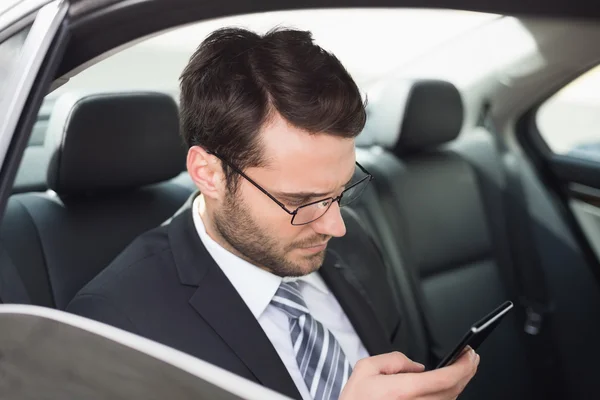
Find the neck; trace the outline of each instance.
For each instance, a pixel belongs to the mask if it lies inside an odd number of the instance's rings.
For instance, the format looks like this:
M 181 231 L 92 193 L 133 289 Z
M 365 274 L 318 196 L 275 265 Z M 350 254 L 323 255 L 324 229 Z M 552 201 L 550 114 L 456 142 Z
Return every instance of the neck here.
M 243 258 L 219 233 L 215 227 L 214 220 L 212 217 L 212 213 L 208 210 L 205 199 L 201 193 L 199 196 L 199 203 L 198 212 L 202 221 L 207 234 L 213 240 L 228 251 L 238 256 Z

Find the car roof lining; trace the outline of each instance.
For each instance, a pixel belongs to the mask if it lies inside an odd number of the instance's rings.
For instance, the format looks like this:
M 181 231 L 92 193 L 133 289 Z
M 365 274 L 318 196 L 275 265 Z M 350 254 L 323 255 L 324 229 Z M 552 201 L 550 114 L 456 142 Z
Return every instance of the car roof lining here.
M 583 18 L 600 18 L 600 7 L 593 2 L 581 1 L 574 1 L 566 2 L 562 1 L 532 0 L 525 2 L 521 0 L 495 0 L 483 2 L 476 0 L 375 0 L 370 1 L 358 0 L 328 0 L 325 6 L 321 0 L 289 0 L 284 3 L 273 0 L 264 0 L 260 2 L 249 2 L 242 0 L 226 0 L 219 2 L 200 2 L 193 0 L 140 0 L 70 0 L 72 17 L 79 17 L 104 7 L 119 3 L 130 3 L 153 2 L 168 5 L 176 3 L 193 3 L 209 12 L 210 9 L 215 9 L 215 3 L 222 3 L 227 14 L 237 14 L 251 12 L 301 8 L 371 7 L 399 7 L 422 8 L 454 9 L 503 14 L 518 16 L 576 17 Z
M 249 2 L 238 0 L 224 0 L 217 2 L 200 2 L 193 0 L 123 0 L 72 0 L 69 13 L 69 26 L 72 32 L 72 36 L 57 76 L 61 76 L 94 58 L 125 43 L 171 27 L 229 15 L 281 10 L 353 7 L 402 7 L 460 9 L 516 15 L 530 15 L 535 13 L 548 16 L 575 16 L 600 17 L 600 7 L 595 14 L 593 8 L 582 3 L 570 2 L 568 7 L 538 0 L 528 2 L 524 4 L 517 0 L 507 0 L 483 3 L 475 0 L 405 0 L 401 2 L 390 0 L 328 0 L 326 8 L 320 0 L 310 0 L 306 1 L 292 0 L 283 3 L 272 0 L 266 0 L 259 2 Z M 144 15 L 154 15 L 159 12 L 163 18 L 145 18 Z M 97 34 L 102 30 L 102 35 Z

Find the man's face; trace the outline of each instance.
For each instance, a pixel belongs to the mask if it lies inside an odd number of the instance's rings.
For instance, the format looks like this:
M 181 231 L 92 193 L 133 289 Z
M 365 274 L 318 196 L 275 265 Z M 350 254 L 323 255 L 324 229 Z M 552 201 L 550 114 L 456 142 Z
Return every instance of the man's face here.
M 280 276 L 302 276 L 317 270 L 322 264 L 328 239 L 345 235 L 345 227 L 336 201 L 321 218 L 309 224 L 298 226 L 291 225 L 291 216 L 244 178 L 240 177 L 237 193 L 224 193 L 213 213 L 214 227 L 218 234 L 245 259 Z M 328 197 L 337 197 L 352 178 L 355 167 L 354 140 L 341 138 L 323 134 L 312 135 L 288 125 L 281 117 L 275 117 L 261 132 L 261 138 L 268 164 L 265 168 L 249 168 L 244 172 L 281 202 L 291 211 L 302 205 Z

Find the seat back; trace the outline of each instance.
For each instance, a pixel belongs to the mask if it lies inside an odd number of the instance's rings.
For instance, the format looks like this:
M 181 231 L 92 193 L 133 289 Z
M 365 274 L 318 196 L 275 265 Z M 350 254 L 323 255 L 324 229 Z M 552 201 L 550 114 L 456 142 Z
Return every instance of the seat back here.
M 32 304 L 61 308 L 65 307 L 77 291 L 109 264 L 116 255 L 141 233 L 157 226 L 167 219 L 183 204 L 193 191 L 191 180 L 180 174 L 184 170 L 185 150 L 178 134 L 178 111 L 175 102 L 168 96 L 157 93 L 135 92 L 136 93 L 78 94 L 70 93 L 58 99 L 53 109 L 45 142 L 51 157 L 48 173 L 48 186 L 51 190 L 45 193 L 24 193 L 11 196 L 0 229 L 0 240 L 21 277 Z
M 405 90 L 403 86 L 398 93 L 404 91 L 406 104 L 401 118 L 387 118 L 397 122 L 396 131 L 376 133 L 386 135 L 378 141 L 386 147 L 375 145 L 358 150 L 357 157 L 360 163 L 375 176 L 373 186 L 378 198 L 379 207 L 365 207 L 367 213 L 383 213 L 386 226 L 377 223 L 376 229 L 390 231 L 381 245 L 387 253 L 400 253 L 402 265 L 394 266 L 402 274 L 409 275 L 428 337 L 431 354 L 430 364 L 435 363 L 458 342 L 471 325 L 505 300 L 516 300 L 507 247 L 498 246 L 498 240 L 506 243 L 507 237 L 495 231 L 498 213 L 491 218 L 488 212 L 503 213 L 501 204 L 487 205 L 482 180 L 487 178 L 479 173 L 458 149 L 469 152 L 471 138 L 467 137 L 456 142 L 463 120 L 462 100 L 456 88 L 449 83 L 437 81 L 418 81 Z M 531 366 L 517 313 L 511 313 L 479 349 L 482 359 L 480 370 L 461 398 L 512 399 L 535 397 Z M 486 151 L 490 154 L 478 154 L 490 160 L 491 168 L 501 169 L 501 164 L 493 161 L 497 156 L 490 136 L 488 146 L 478 146 L 476 151 Z

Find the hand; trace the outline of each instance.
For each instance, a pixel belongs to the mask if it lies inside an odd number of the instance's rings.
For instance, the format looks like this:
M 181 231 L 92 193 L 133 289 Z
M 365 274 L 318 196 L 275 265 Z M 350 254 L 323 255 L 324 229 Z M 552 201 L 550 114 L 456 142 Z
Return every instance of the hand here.
M 343 390 L 339 400 L 361 400 L 365 399 L 380 400 L 443 400 L 456 399 L 476 373 L 479 362 L 479 356 L 470 348 L 452 365 L 440 369 L 424 372 L 424 366 L 412 361 L 403 354 L 398 352 L 389 353 L 362 359 L 356 365 L 348 381 Z

